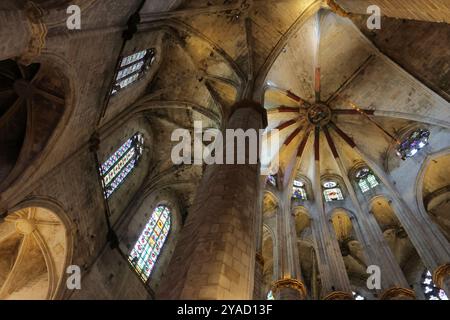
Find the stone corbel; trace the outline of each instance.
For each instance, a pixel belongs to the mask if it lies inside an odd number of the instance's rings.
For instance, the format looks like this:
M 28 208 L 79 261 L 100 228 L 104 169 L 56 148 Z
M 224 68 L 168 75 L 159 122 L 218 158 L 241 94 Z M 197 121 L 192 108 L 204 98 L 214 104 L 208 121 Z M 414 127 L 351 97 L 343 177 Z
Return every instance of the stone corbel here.
M 25 10 L 25 14 L 28 20 L 28 24 L 30 29 L 30 37 L 28 47 L 26 51 L 18 59 L 22 64 L 27 65 L 31 64 L 32 61 L 41 54 L 42 49 L 45 47 L 47 32 L 48 31 L 47 27 L 43 21 L 43 19 L 45 12 L 43 9 L 33 2 L 29 1 L 26 5 Z

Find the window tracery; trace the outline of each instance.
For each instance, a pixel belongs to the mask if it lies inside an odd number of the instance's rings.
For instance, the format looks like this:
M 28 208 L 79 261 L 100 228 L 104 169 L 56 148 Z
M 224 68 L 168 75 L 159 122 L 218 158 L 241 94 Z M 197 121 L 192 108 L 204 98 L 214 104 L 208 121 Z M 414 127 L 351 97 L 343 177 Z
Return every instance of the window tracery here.
M 396 151 L 398 156 L 403 160 L 405 160 L 412 157 L 416 154 L 428 144 L 430 134 L 429 130 L 425 129 L 417 129 L 411 133 L 408 137 L 401 142 Z
M 292 198 L 299 200 L 308 200 L 304 182 L 299 180 L 294 180 L 293 185 L 293 191 Z
M 171 212 L 167 206 L 158 206 L 153 212 L 148 222 L 131 252 L 129 256 L 129 261 L 144 282 L 147 282 L 164 245 L 170 230 L 171 224 Z
M 142 156 L 144 144 L 144 136 L 140 133 L 136 133 L 130 138 L 111 156 L 102 164 L 100 170 L 103 182 L 105 197 L 108 198 L 112 195 L 125 180 L 134 169 L 138 163 L 141 156 Z
M 375 176 L 369 168 L 365 167 L 358 170 L 355 175 L 358 185 L 361 191 L 364 193 L 374 188 L 379 185 L 377 178 Z
M 119 91 L 137 81 L 143 74 L 153 63 L 155 60 L 155 49 L 149 49 L 140 51 L 128 56 L 124 57 L 121 61 L 118 69 L 115 76 L 115 82 L 111 94 L 114 95 Z
M 330 202 L 335 201 L 344 200 L 344 197 L 341 189 L 339 185 L 336 181 L 330 181 L 325 181 L 322 185 L 324 189 L 323 193 L 326 202 Z

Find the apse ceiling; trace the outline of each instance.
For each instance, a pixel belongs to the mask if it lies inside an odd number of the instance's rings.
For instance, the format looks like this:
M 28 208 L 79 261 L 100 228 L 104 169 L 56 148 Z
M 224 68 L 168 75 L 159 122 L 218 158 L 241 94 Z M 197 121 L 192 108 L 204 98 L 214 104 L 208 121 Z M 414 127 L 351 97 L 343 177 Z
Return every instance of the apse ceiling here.
M 344 164 L 349 168 L 362 161 L 360 155 L 352 149 L 356 147 L 365 150 L 372 159 L 381 161 L 391 145 L 397 146 L 400 142 L 400 134 L 404 129 L 415 126 L 424 128 L 434 125 L 449 127 L 450 121 L 447 102 L 422 84 L 381 53 L 361 32 L 349 19 L 341 17 L 329 10 L 321 8 L 305 21 L 295 34 L 291 36 L 269 70 L 265 80 L 264 104 L 268 111 L 269 125 L 267 134 L 270 141 L 274 128 L 278 130 L 280 143 L 277 151 L 267 150 L 264 156 L 270 159 L 274 158 L 278 151 L 281 172 L 286 184 L 297 174 L 297 170 L 311 177 L 311 165 L 313 160 L 321 160 L 321 174 L 343 175 L 334 158 L 344 158 Z
M 245 83 L 254 91 L 253 99 L 262 101 L 268 111 L 269 123 L 267 133 L 276 128 L 280 130 L 279 145 L 263 152 L 263 162 L 267 163 L 279 155 L 282 180 L 287 183 L 300 171 L 307 176 L 311 173 L 311 165 L 316 129 L 322 172 L 341 175 L 335 160 L 336 152 L 343 156 L 345 165 L 351 166 L 362 160 L 351 145 L 356 146 L 366 152 L 372 159 L 381 163 L 389 147 L 399 142 L 402 131 L 413 126 L 433 126 L 450 127 L 449 103 L 425 85 L 382 52 L 368 39 L 360 16 L 343 17 L 336 13 L 327 5 L 327 1 L 313 0 L 284 0 L 280 1 L 262 0 L 245 1 L 235 0 L 200 1 L 189 0 L 166 2 L 162 8 L 156 4 L 144 8 L 143 22 L 158 24 L 164 23 L 183 31 L 181 45 L 196 61 L 197 79 L 204 85 L 218 107 L 216 114 L 224 114 L 234 98 L 240 99 L 245 91 L 242 87 Z M 201 86 L 193 91 L 187 86 L 183 93 L 184 97 L 193 96 L 201 104 L 198 93 L 204 91 Z M 442 62 L 442 49 L 434 59 Z M 385 31 L 390 34 L 399 30 L 391 27 Z M 299 163 L 297 156 L 306 154 Z M 409 36 L 408 44 L 415 37 Z M 446 33 L 440 30 L 436 34 Z

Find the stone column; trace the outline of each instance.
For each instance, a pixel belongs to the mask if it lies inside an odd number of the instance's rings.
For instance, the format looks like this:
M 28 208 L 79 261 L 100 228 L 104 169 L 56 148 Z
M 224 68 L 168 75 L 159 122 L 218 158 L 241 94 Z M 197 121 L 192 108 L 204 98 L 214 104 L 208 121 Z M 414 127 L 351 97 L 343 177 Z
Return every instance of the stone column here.
M 197 192 L 196 198 L 182 230 L 170 264 L 156 296 L 161 299 L 241 299 L 248 300 L 253 298 L 256 250 L 257 220 L 257 202 L 260 190 L 260 164 L 250 164 L 245 164 L 216 164 L 207 166 Z M 265 110 L 260 105 L 250 101 L 244 101 L 237 104 L 232 108 L 226 129 L 253 129 L 258 130 L 267 126 L 267 116 Z
M 433 273 L 433 277 L 436 285 L 441 287 L 447 294 L 450 294 L 450 246 L 448 242 L 437 227 L 428 216 L 422 215 L 413 200 L 407 203 L 405 199 L 412 194 L 401 196 L 397 189 L 383 170 L 371 159 L 362 152 L 356 147 L 353 149 L 358 152 L 363 160 L 371 167 L 374 172 L 389 191 L 392 197 L 395 214 L 407 233 L 411 241 L 428 270 Z
M 263 257 L 261 253 L 257 251 L 255 258 L 255 271 L 254 282 L 253 299 L 256 300 L 264 300 L 267 298 L 264 293 L 263 291 L 264 277 L 264 261 Z
M 363 208 L 358 200 L 356 193 L 349 178 L 349 174 L 329 133 L 325 128 L 325 132 L 330 147 L 340 171 L 351 200 L 355 210 L 356 221 L 352 221 L 353 226 L 358 240 L 363 245 L 365 258 L 368 265 L 376 265 L 380 267 L 381 273 L 381 287 L 379 291 L 384 292 L 381 296 L 390 299 L 410 299 L 415 297 L 414 291 L 410 289 L 407 281 L 391 250 L 385 240 L 379 226 L 374 217 L 367 212 L 363 212 Z
M 264 261 L 262 253 L 263 222 L 263 194 L 262 192 L 266 177 L 261 175 L 260 180 L 260 191 L 258 196 L 257 207 L 256 223 L 257 231 L 256 246 L 255 267 L 255 276 L 254 281 L 253 300 L 262 300 L 266 299 L 265 294 L 262 289 L 264 281 L 263 277 L 264 267 Z
M 314 151 L 315 155 L 314 170 L 314 174 L 312 182 L 315 202 L 313 207 L 314 209 L 312 213 L 313 217 L 311 225 L 313 236 L 317 246 L 317 258 L 318 268 L 320 273 L 322 289 L 321 294 L 323 299 L 328 300 L 351 300 L 353 297 L 350 283 L 344 262 L 341 253 L 338 242 L 334 234 L 330 229 L 329 220 L 325 212 L 323 200 L 323 196 L 321 184 L 320 169 L 319 139 L 320 135 L 320 129 L 316 127 L 315 134 Z
M 284 190 L 283 195 L 283 203 L 280 211 L 277 216 L 277 248 L 279 253 L 278 266 L 279 271 L 277 275 L 278 280 L 273 283 L 272 288 L 273 293 L 276 300 L 302 300 L 307 298 L 307 291 L 302 279 L 299 262 L 296 239 L 295 223 L 292 213 L 291 215 L 290 190 Z

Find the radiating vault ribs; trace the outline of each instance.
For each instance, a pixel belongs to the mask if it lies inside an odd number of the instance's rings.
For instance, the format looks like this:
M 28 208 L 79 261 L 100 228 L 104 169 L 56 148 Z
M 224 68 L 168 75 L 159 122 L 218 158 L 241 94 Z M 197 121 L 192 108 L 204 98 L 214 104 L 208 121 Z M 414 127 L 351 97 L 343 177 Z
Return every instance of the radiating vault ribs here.
M 15 223 L 16 230 L 19 234 L 28 235 L 32 233 L 36 228 L 36 226 L 33 220 L 25 219 L 17 219 Z
M 326 104 L 320 103 L 316 103 L 309 108 L 307 115 L 308 121 L 312 124 L 316 126 L 324 126 L 328 124 L 330 122 L 332 113 L 331 114 L 331 110 Z

